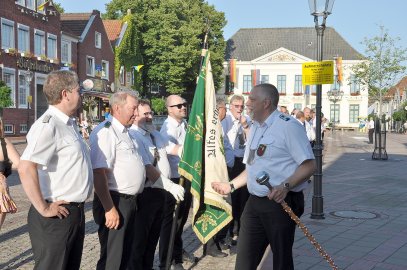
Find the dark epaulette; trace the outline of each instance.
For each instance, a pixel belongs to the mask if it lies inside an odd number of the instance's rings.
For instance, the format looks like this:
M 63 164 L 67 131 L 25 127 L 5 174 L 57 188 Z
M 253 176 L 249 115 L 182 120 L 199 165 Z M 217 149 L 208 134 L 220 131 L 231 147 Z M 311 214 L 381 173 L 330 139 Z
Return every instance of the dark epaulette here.
M 111 126 L 111 122 L 110 121 L 106 121 L 104 125 L 105 128 L 109 128 Z
M 42 123 L 49 123 L 49 120 L 53 117 L 50 115 L 45 115 L 43 119 Z
M 285 121 L 289 121 L 290 119 L 291 118 L 283 114 L 280 114 L 279 118 Z

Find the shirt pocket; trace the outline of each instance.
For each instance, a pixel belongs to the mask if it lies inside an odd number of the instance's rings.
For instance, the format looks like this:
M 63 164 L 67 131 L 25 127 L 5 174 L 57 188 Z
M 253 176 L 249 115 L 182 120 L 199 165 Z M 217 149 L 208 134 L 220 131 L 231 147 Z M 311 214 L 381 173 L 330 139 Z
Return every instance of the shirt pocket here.
M 120 141 L 117 145 L 117 152 L 122 154 L 129 159 L 133 158 L 138 155 L 136 155 L 136 150 L 134 145 L 132 142 L 131 144 L 124 141 Z
M 61 139 L 61 148 L 64 149 L 74 149 L 78 151 L 81 151 L 81 145 L 79 139 L 76 137 L 68 136 L 66 136 Z
M 274 138 L 265 138 L 261 139 L 258 146 L 256 150 L 256 158 L 258 158 L 271 159 L 275 154 L 276 142 Z

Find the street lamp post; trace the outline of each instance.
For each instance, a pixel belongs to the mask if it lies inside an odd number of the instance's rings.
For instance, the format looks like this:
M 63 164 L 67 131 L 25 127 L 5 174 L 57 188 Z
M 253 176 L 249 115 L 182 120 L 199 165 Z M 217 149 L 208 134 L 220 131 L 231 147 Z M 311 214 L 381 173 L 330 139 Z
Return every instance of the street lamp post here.
M 310 217 L 314 219 L 324 219 L 323 207 L 322 184 L 322 152 L 321 129 L 321 114 L 322 92 L 322 85 L 318 84 L 316 90 L 316 142 L 314 146 L 314 152 L 317 165 L 317 169 L 314 175 L 314 191 L 312 201 L 312 212 Z M 317 34 L 317 61 L 322 61 L 323 57 L 323 36 L 325 28 L 326 19 L 331 13 L 334 2 L 334 0 L 309 0 L 310 13 L 314 17 L 315 27 Z M 319 25 L 319 17 L 322 17 L 323 21 Z
M 341 100 L 344 94 L 344 92 L 339 90 L 340 89 L 335 89 L 328 91 L 327 94 L 329 101 L 333 103 L 334 105 L 334 114 L 332 124 L 332 133 L 334 133 L 335 126 L 336 120 L 336 103 Z
M 31 88 L 31 82 L 33 78 L 33 72 L 28 69 L 26 73 L 25 74 L 25 78 L 27 82 L 28 87 L 27 104 L 27 134 L 29 130 L 29 122 L 30 104 L 32 103 Z

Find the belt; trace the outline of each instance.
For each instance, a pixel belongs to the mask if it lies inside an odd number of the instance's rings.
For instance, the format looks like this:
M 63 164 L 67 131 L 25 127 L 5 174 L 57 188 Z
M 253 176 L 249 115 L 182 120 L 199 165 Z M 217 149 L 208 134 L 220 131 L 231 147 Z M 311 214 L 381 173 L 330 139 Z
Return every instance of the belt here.
M 120 193 L 116 191 L 110 191 L 110 193 L 111 195 L 118 196 L 125 199 L 136 199 L 138 195 L 139 194 L 132 195 L 128 194 Z
M 62 204 L 62 205 L 67 206 L 73 206 L 78 207 L 80 208 L 84 206 L 84 202 L 70 202 L 66 204 Z M 52 203 L 52 201 L 46 200 L 44 200 L 48 203 Z

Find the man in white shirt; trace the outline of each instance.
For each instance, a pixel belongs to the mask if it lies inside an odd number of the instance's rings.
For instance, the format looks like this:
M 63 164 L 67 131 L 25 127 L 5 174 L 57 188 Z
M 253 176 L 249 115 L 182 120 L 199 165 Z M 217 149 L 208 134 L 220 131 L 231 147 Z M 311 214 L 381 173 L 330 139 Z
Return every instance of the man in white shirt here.
M 250 129 L 247 119 L 243 114 L 244 106 L 244 97 L 239 95 L 235 95 L 231 98 L 230 103 L 229 110 L 221 123 L 225 136 L 227 136 L 232 146 L 235 159 L 234 166 L 228 170 L 230 179 L 232 179 L 239 175 L 245 169 L 245 165 L 243 163 L 243 157 L 245 149 L 247 136 Z M 240 218 L 249 195 L 246 187 L 244 187 L 232 195 L 232 209 L 233 219 L 229 226 L 229 234 L 236 239 L 240 229 Z M 236 244 L 234 240 L 232 244 Z
M 295 116 L 295 117 L 304 127 L 305 132 L 306 130 L 307 137 L 311 144 L 312 145 L 315 140 L 315 131 L 314 129 L 308 121 L 305 121 L 305 116 L 303 112 L 302 111 L 298 111 Z
M 250 195 L 241 218 L 242 225 L 238 243 L 237 257 L 235 266 L 236 270 L 256 269 L 262 259 L 266 247 L 270 245 L 273 255 L 273 270 L 290 270 L 294 269 L 292 250 L 296 225 L 280 205 L 284 199 L 298 217 L 304 212 L 304 196 L 302 191 L 306 185 L 306 181 L 313 173 L 316 167 L 313 153 L 302 126 L 292 118 L 277 111 L 279 96 L 278 90 L 272 84 L 261 84 L 254 87 L 251 92 L 247 104 L 251 107 L 254 123 L 251 129 L 244 158 L 247 169 L 229 183 L 219 182 L 211 183 L 214 190 L 224 195 L 234 192 L 247 184 Z M 274 188 L 270 191 L 266 186 L 256 183 L 260 173 L 269 175 L 269 184 Z
M 371 117 L 368 124 L 368 134 L 369 142 L 367 143 L 372 144 L 373 144 L 373 139 L 375 124 L 373 118 L 374 117 Z
M 70 71 L 53 71 L 47 77 L 43 90 L 49 104 L 49 108 L 33 125 L 27 135 L 27 146 L 21 158 L 18 169 L 22 185 L 32 205 L 28 214 L 28 229 L 32 245 L 35 263 L 34 269 L 79 269 L 81 261 L 85 232 L 84 202 L 92 193 L 93 176 L 88 148 L 80 134 L 74 116 L 81 102 L 80 91 L 77 75 Z
M 149 161 L 161 174 L 160 178 L 154 182 L 147 178 L 144 190 L 138 197 L 138 208 L 135 220 L 135 236 L 133 245 L 131 269 L 153 269 L 154 256 L 160 233 L 163 217 L 163 210 L 165 206 L 165 200 L 167 192 L 177 200 L 183 200 L 184 192 L 183 187 L 174 183 L 169 179 L 171 175 L 171 170 L 166 151 L 166 146 L 168 146 L 168 142 L 156 129 L 152 122 L 153 118 L 153 113 L 148 100 L 140 100 L 138 106 L 138 114 L 134 120 L 134 122 L 129 131 L 132 138 L 137 143 L 139 147 L 144 149 L 147 154 Z
M 126 269 L 129 262 L 134 234 L 134 225 L 137 206 L 137 195 L 143 191 L 146 175 L 146 171 L 142 156 L 129 135 L 128 128 L 133 122 L 137 114 L 138 100 L 135 91 L 121 91 L 113 94 L 110 98 L 109 103 L 111 110 L 111 116 L 106 120 L 98 125 L 92 132 L 90 136 L 91 158 L 94 175 L 95 194 L 93 204 L 93 213 L 95 221 L 99 226 L 98 234 L 101 247 L 100 258 L 97 264 L 97 269 Z
M 168 113 L 168 117 L 163 124 L 160 132 L 169 143 L 166 149 L 171 169 L 171 180 L 178 185 L 180 178 L 178 171 L 178 166 L 186 134 L 187 124 L 184 119 L 187 114 L 187 104 L 184 98 L 177 95 L 169 95 L 166 100 L 166 105 Z M 195 258 L 183 250 L 183 245 L 182 236 L 183 228 L 187 220 L 192 201 L 192 196 L 190 192 L 191 184 L 189 181 L 184 181 L 184 190 L 185 188 L 184 200 L 180 204 L 180 210 L 177 224 L 179 224 L 176 230 L 172 259 L 174 262 L 174 269 L 183 269 L 183 259 L 187 259 L 193 262 Z M 160 235 L 159 249 L 160 265 L 161 270 L 165 268 L 173 218 L 173 214 L 176 200 L 172 196 L 167 193 L 165 205 L 163 222 Z

